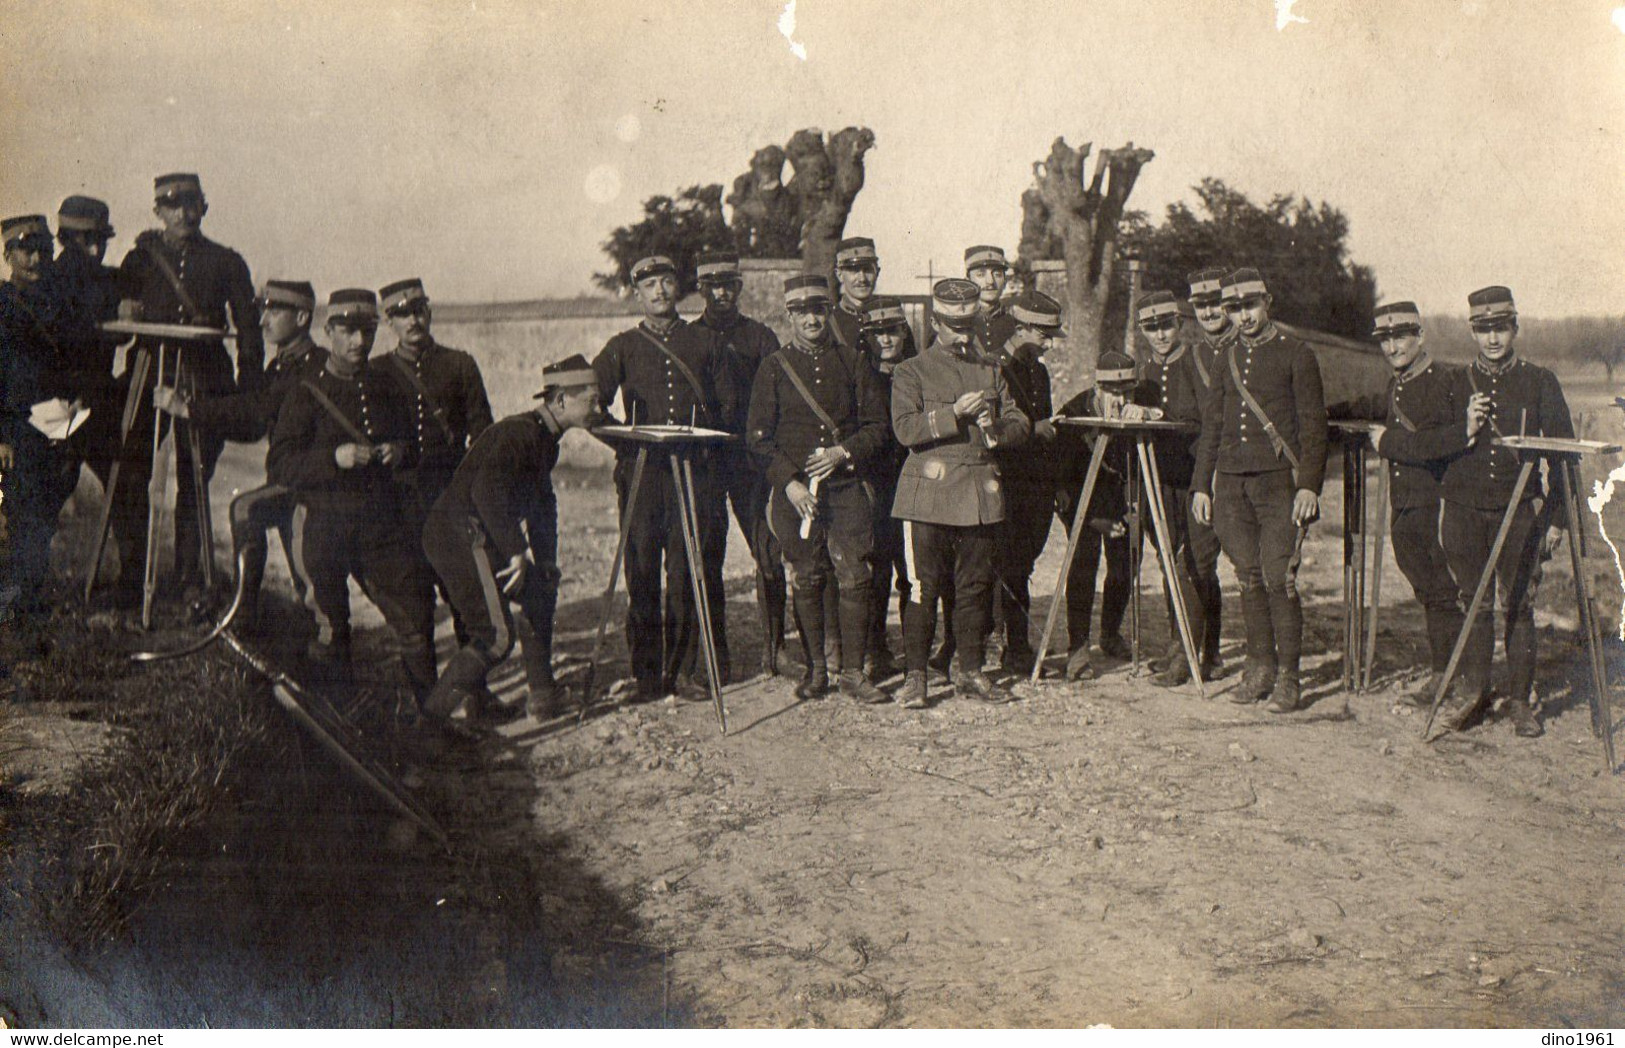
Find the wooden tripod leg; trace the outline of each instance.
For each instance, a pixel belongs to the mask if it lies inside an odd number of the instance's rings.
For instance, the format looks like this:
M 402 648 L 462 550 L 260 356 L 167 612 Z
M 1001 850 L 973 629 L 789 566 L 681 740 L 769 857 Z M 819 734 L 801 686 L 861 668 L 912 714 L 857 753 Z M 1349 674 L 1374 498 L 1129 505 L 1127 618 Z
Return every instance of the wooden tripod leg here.
M 716 709 L 722 734 L 726 734 L 726 715 L 720 688 L 720 672 L 711 629 L 709 604 L 704 577 L 705 568 L 699 534 L 697 511 L 692 484 L 692 471 L 686 455 L 674 452 L 669 458 L 678 504 L 680 525 L 688 562 L 686 566 L 690 579 L 701 649 L 705 664 L 708 687 Z
M 1355 499 L 1351 447 L 1345 442 L 1342 447 L 1343 536 L 1343 588 L 1344 606 L 1342 666 L 1342 682 L 1344 690 L 1351 688 L 1351 668 L 1354 661 L 1354 640 L 1355 626 L 1353 618 L 1353 585 Z
M 1178 634 L 1187 663 L 1200 696 L 1205 700 L 1206 694 L 1184 597 L 1179 552 L 1173 547 L 1166 504 L 1162 500 L 1160 474 L 1154 448 L 1143 434 L 1137 438 L 1137 450 L 1146 487 L 1154 534 L 1157 539 L 1159 559 L 1171 600 Z
M 648 456 L 647 445 L 640 445 L 635 458 L 630 488 L 621 515 L 618 538 L 607 585 L 602 600 L 603 604 L 594 644 L 586 672 L 582 695 L 583 706 L 591 703 L 597 668 L 602 653 L 609 621 L 613 612 L 614 598 L 628 540 L 631 522 L 635 513 L 639 491 Z
M 1514 489 L 1471 602 L 1466 610 L 1466 616 L 1453 648 L 1445 671 L 1442 676 L 1422 733 L 1425 740 L 1431 731 L 1434 720 L 1453 679 L 1473 628 L 1476 616 L 1495 574 L 1501 553 L 1536 461 L 1533 457 L 1525 460 L 1515 483 Z
M 198 536 L 200 547 L 200 564 L 203 585 L 206 591 L 212 591 L 215 581 L 214 548 L 211 507 L 200 433 L 197 427 L 188 421 L 177 419 L 173 424 L 183 430 L 192 473 L 195 504 L 194 509 L 198 518 Z M 188 395 L 195 393 L 191 374 L 184 366 L 184 346 L 177 350 L 176 373 L 177 389 L 185 385 Z
M 1363 667 L 1360 678 L 1360 691 L 1369 690 L 1374 666 L 1384 560 L 1384 547 L 1387 539 L 1390 511 L 1390 484 L 1389 471 L 1386 464 L 1379 462 L 1378 502 L 1375 523 L 1376 530 L 1373 542 L 1375 560 L 1372 570 L 1372 579 Z
M 1068 575 L 1087 520 L 1087 509 L 1092 498 L 1109 439 L 1109 434 L 1102 430 L 1097 436 L 1078 503 L 1075 510 L 1066 548 L 1059 570 L 1051 604 L 1035 660 L 1030 682 L 1036 684 L 1040 679 L 1044 660 L 1047 656 L 1058 614 L 1066 597 Z
M 1355 445 L 1352 455 L 1355 469 L 1354 486 L 1356 505 L 1356 521 L 1358 528 L 1355 541 L 1354 588 L 1352 610 L 1353 626 L 1353 660 L 1349 668 L 1350 690 L 1357 690 L 1360 682 L 1361 666 L 1365 660 L 1366 576 L 1368 527 L 1365 444 L 1362 436 L 1361 442 Z
M 1565 456 L 1555 456 L 1550 460 L 1557 468 L 1566 512 L 1570 552 L 1581 626 L 1587 647 L 1594 689 L 1591 705 L 1593 731 L 1601 738 L 1608 773 L 1613 774 L 1617 768 L 1613 741 L 1613 728 L 1605 664 L 1602 655 L 1600 630 L 1590 603 L 1589 589 L 1585 575 L 1581 545 L 1583 532 L 1577 502 L 1578 489 L 1577 462 Z
M 1132 524 L 1129 537 L 1130 549 L 1131 596 L 1130 613 L 1131 637 L 1131 655 L 1130 678 L 1138 677 L 1140 664 L 1141 586 L 1141 557 L 1144 539 L 1143 521 L 1145 516 L 1146 500 L 1138 469 L 1130 468 L 1126 475 L 1127 503 L 1130 508 Z
M 144 347 L 138 349 L 130 371 L 131 384 L 127 393 L 120 426 L 120 440 L 117 454 L 112 463 L 95 531 L 84 584 L 84 600 L 89 603 L 101 564 L 111 526 L 111 518 L 124 456 L 127 452 L 129 436 L 134 424 L 146 378 L 151 369 L 151 355 Z
M 148 519 L 145 540 L 146 557 L 144 567 L 143 590 L 141 621 L 144 630 L 150 629 L 152 609 L 156 594 L 158 578 L 160 508 L 167 478 L 162 455 L 163 447 L 163 422 L 165 415 L 156 408 L 156 391 L 163 383 L 165 376 L 164 346 L 160 343 L 158 350 L 157 374 L 154 389 L 154 400 L 151 467 L 148 485 Z

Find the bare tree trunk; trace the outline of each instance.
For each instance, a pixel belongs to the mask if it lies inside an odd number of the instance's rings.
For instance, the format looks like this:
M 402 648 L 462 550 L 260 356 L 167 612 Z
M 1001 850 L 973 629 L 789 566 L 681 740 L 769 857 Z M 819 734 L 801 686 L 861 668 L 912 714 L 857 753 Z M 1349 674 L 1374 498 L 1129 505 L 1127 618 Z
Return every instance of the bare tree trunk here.
M 1120 148 L 1103 150 L 1097 155 L 1092 174 L 1086 182 L 1083 169 L 1093 148 L 1090 142 L 1075 150 L 1061 136 L 1054 141 L 1049 158 L 1034 165 L 1035 186 L 1024 197 L 1024 211 L 1029 218 L 1036 218 L 1034 203 L 1041 202 L 1047 210 L 1047 235 L 1060 241 L 1067 270 L 1066 320 L 1069 336 L 1065 359 L 1082 386 L 1092 385 L 1094 369 L 1105 337 L 1104 326 L 1107 302 L 1115 272 L 1118 231 L 1125 206 L 1142 166 L 1154 158 L 1154 152 L 1128 144 Z M 1023 245 L 1041 242 L 1036 222 L 1024 222 Z M 1037 202 L 1028 198 L 1036 192 Z
M 865 183 L 864 155 L 875 143 L 875 135 L 866 128 L 849 127 L 830 136 L 826 145 L 820 132 L 815 129 L 806 129 L 793 136 L 785 150 L 795 172 L 786 187 L 800 202 L 802 259 L 804 272 L 820 274 L 833 273 L 835 248 L 844 233 L 846 221 L 856 196 Z

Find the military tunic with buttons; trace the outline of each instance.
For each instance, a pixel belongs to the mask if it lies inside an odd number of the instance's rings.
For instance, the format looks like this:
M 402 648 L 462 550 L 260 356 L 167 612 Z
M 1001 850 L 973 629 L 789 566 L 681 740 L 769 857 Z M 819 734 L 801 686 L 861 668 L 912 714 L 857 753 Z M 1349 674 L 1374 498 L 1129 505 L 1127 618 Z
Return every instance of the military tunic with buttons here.
M 836 341 L 843 346 L 853 349 L 859 348 L 861 344 L 862 328 L 862 313 L 847 308 L 843 301 L 837 301 L 830 310 L 830 327 Z
M 1390 534 L 1396 560 L 1423 608 L 1433 673 L 1443 673 L 1463 619 L 1458 593 L 1440 537 L 1440 482 L 1452 458 L 1466 449 L 1465 404 L 1458 401 L 1458 368 L 1432 361 L 1424 355 L 1391 382 L 1384 433 L 1377 447 L 1389 473 Z
M 397 468 L 410 467 L 416 454 L 412 439 L 411 408 L 396 382 L 373 360 L 348 379 L 327 370 L 293 387 L 282 405 L 271 438 L 266 465 L 270 481 L 294 490 L 298 506 L 294 514 L 294 567 L 306 584 L 321 643 L 343 651 L 348 649 L 350 629 L 348 578 L 354 575 L 394 631 L 409 680 L 420 698 L 433 686 L 433 580 L 415 532 L 408 525 L 391 467 L 379 461 L 344 469 L 335 460 L 338 447 L 357 442 L 352 428 L 373 447 L 387 443 L 400 445 L 402 458 Z M 348 423 L 343 423 L 314 394 L 310 386 L 322 392 Z
M 1030 656 L 1030 577 L 1047 541 L 1056 509 L 1057 458 L 1059 451 L 1055 443 L 1042 443 L 1034 439 L 1012 450 L 996 449 L 994 453 L 1006 488 L 1006 518 L 998 525 L 995 570 L 999 584 L 994 591 L 995 630 L 1004 625 L 1006 662 L 1023 660 Z M 1003 380 L 1019 410 L 1035 424 L 1054 415 L 1049 371 L 1040 358 L 1028 348 L 1012 348 L 1010 342 L 1016 323 L 1001 310 L 992 325 L 1006 333 L 997 355 Z
M 1516 356 L 1498 367 L 1486 365 L 1481 357 L 1455 373 L 1454 397 L 1464 420 L 1466 406 L 1475 391 L 1489 395 L 1492 411 L 1467 451 L 1451 460 L 1441 482 L 1441 536 L 1464 609 L 1471 602 L 1523 464 L 1518 452 L 1495 445 L 1495 436 L 1520 434 L 1572 439 L 1574 427 L 1560 383 L 1552 372 Z M 1542 542 L 1548 526 L 1564 512 L 1557 491 L 1543 497 L 1538 463 L 1518 506 L 1497 566 L 1493 585 L 1482 604 L 1460 663 L 1459 680 L 1469 695 L 1489 687 L 1494 645 L 1492 627 L 1497 588 L 1505 608 L 1510 700 L 1527 703 L 1533 687 L 1536 646 L 1533 607 L 1542 573 Z
M 417 454 L 416 465 L 399 473 L 396 480 L 406 489 L 408 511 L 414 514 L 419 527 L 451 478 L 470 445 L 494 420 L 479 365 L 469 353 L 433 342 L 413 360 L 400 348 L 380 359 L 380 367 L 398 380 L 412 408 Z
M 625 571 L 630 600 L 627 627 L 633 674 L 644 688 L 672 687 L 680 676 L 692 676 L 698 663 L 698 633 L 675 491 L 666 452 L 651 446 L 628 533 Z M 677 319 L 665 330 L 645 319 L 635 328 L 611 337 L 592 364 L 606 406 L 620 393 L 628 424 L 701 425 L 724 430 L 739 413 L 740 393 L 710 331 Z M 720 594 L 727 511 L 712 463 L 705 454 L 692 456 L 707 592 Z M 623 441 L 616 446 L 615 476 L 622 513 L 626 513 L 637 446 Z M 728 674 L 722 599 L 711 601 L 713 630 L 724 675 Z M 681 361 L 699 384 L 697 391 L 671 357 Z M 664 603 L 661 594 L 661 569 L 664 561 L 666 578 Z
M 988 629 L 996 525 L 1006 517 L 1004 488 L 987 434 L 974 419 L 959 419 L 952 406 L 962 394 L 977 391 L 989 392 L 993 444 L 1010 449 L 1028 440 L 1031 423 L 1014 403 L 997 366 L 984 360 L 969 343 L 938 343 L 898 366 L 892 376 L 891 424 L 898 441 L 909 449 L 893 500 L 892 515 L 910 522 L 910 542 L 919 592 L 906 623 L 908 672 L 923 674 L 935 628 L 936 604 L 948 584 L 954 591 L 954 635 L 962 665 L 979 672 Z

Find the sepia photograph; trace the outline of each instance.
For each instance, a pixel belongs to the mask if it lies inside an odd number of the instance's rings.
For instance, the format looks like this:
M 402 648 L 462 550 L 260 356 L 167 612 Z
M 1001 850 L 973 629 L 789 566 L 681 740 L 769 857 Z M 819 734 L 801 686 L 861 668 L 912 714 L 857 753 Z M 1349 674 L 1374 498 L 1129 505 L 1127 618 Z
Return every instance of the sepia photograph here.
M 849 1029 L 1527 1031 L 1547 1044 L 1607 1045 L 1625 1016 L 1625 44 L 1625 0 L 706 0 L 664 5 L 621 0 L 0 0 L 0 1026 L 8 1030 Z

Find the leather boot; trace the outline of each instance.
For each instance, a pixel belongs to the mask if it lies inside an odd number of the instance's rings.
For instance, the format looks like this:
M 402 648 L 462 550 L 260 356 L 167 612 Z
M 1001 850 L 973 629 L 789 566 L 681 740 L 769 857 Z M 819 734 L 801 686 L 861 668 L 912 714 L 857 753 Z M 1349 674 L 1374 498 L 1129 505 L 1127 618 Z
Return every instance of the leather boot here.
M 1305 708 L 1307 704 L 1302 693 L 1300 680 L 1297 670 L 1282 669 L 1274 686 L 1270 700 L 1265 707 L 1269 713 L 1289 713 Z
M 461 649 L 451 656 L 444 671 L 420 703 L 424 715 L 440 719 L 450 718 L 465 701 L 470 699 L 475 688 L 483 685 L 488 668 L 484 660 L 471 650 Z
M 843 637 L 838 628 L 840 595 L 838 585 L 832 582 L 826 584 L 822 591 L 823 620 L 825 637 L 824 648 L 827 664 L 839 670 L 844 664 L 843 655 Z
M 822 586 L 815 588 L 797 588 L 794 593 L 794 602 L 808 660 L 807 672 L 795 691 L 797 697 L 804 700 L 815 699 L 827 693 L 829 684 L 826 656 L 826 633 L 824 615 L 826 589 Z
M 954 678 L 954 689 L 957 697 L 966 698 L 989 704 L 1004 704 L 1014 701 L 1014 697 L 1010 692 L 994 683 L 979 667 L 975 670 L 963 670 Z
M 926 709 L 929 704 L 926 674 L 921 671 L 909 671 L 906 676 L 902 687 L 898 695 L 900 705 L 907 709 Z
M 1231 694 L 1230 701 L 1241 706 L 1260 702 L 1268 698 L 1276 683 L 1276 668 L 1272 665 L 1267 665 L 1250 659 L 1245 667 L 1242 681 Z
M 848 670 L 841 673 L 838 678 L 838 691 L 845 696 L 865 705 L 882 704 L 890 701 L 890 696 L 869 682 L 861 672 Z
M 1516 736 L 1527 738 L 1540 737 L 1543 733 L 1543 728 L 1529 701 L 1514 697 L 1506 700 L 1504 712 L 1512 722 Z

